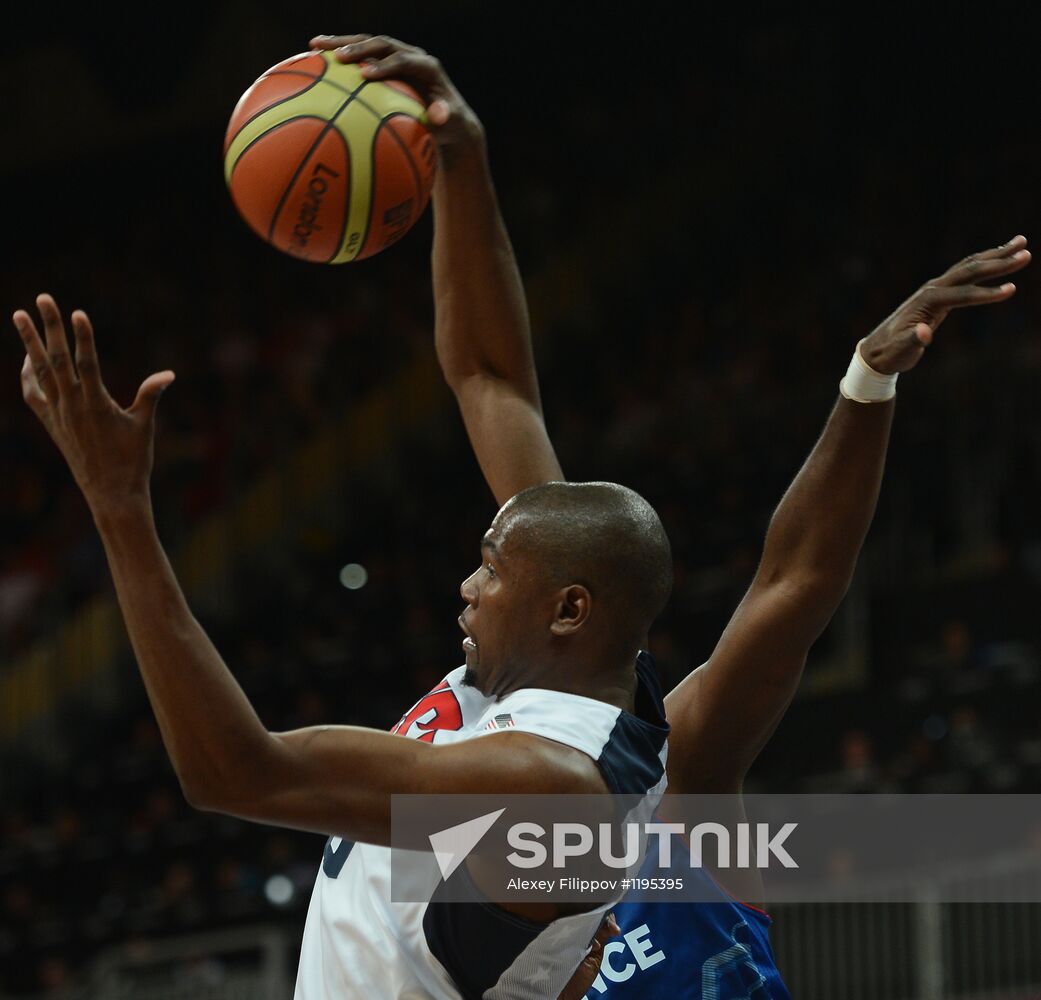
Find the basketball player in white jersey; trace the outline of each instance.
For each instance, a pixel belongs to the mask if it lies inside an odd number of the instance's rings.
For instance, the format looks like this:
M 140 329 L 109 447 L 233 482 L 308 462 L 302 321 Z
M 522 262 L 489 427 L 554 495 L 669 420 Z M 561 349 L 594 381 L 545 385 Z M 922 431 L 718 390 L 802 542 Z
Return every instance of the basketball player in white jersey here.
M 22 372 L 23 395 L 62 452 L 92 511 L 107 554 L 126 626 L 163 738 L 185 795 L 198 808 L 329 835 L 305 930 L 297 987 L 298 998 L 496 997 L 534 1000 L 558 994 L 582 960 L 610 902 L 583 912 L 551 903 L 509 906 L 390 902 L 391 795 L 466 793 L 630 794 L 642 798 L 647 819 L 663 794 L 667 730 L 661 696 L 649 654 L 641 652 L 650 625 L 666 601 L 672 578 L 668 541 L 654 510 L 630 489 L 607 483 L 539 485 L 506 503 L 481 541 L 481 566 L 462 584 L 465 661 L 388 733 L 355 727 L 316 727 L 281 734 L 268 731 L 190 610 L 155 531 L 149 489 L 156 403 L 174 375 L 163 371 L 146 379 L 126 411 L 113 401 L 102 384 L 90 321 L 82 311 L 71 315 L 77 349 L 73 364 L 60 311 L 50 295 L 37 297 L 46 338 L 24 310 L 13 317 L 28 354 Z
M 469 379 L 478 415 L 484 399 L 495 403 L 498 423 L 521 446 L 510 466 L 534 485 L 503 506 L 482 543 L 482 566 L 463 584 L 466 662 L 400 721 L 395 735 L 353 727 L 319 727 L 283 734 L 267 732 L 189 609 L 155 532 L 149 488 L 156 403 L 175 376 L 169 370 L 147 377 L 129 409 L 116 405 L 102 383 L 89 319 L 74 312 L 75 362 L 55 300 L 44 294 L 37 299 L 45 336 L 21 309 L 13 318 L 27 353 L 22 375 L 23 396 L 61 451 L 87 501 L 104 544 L 131 641 L 169 753 L 186 795 L 196 806 L 287 827 L 326 832 L 330 837 L 308 920 L 297 992 L 299 997 L 555 997 L 583 956 L 605 908 L 574 914 L 552 906 L 513 912 L 389 903 L 388 886 L 389 799 L 392 793 L 493 792 L 497 793 L 637 791 L 652 807 L 663 791 L 666 725 L 648 656 L 637 653 L 668 594 L 671 572 L 667 540 L 654 512 L 635 493 L 611 484 L 544 483 L 560 474 L 531 397 L 486 395 L 478 383 L 494 389 L 495 372 Z M 732 729 L 732 719 L 705 719 L 705 734 Z M 452 163 L 457 136 L 444 132 L 442 162 Z M 715 673 L 700 681 L 701 694 L 709 694 Z M 451 111 L 447 102 L 430 112 L 435 120 Z M 1010 288 L 976 293 L 1007 297 Z
M 978 283 L 1015 273 L 1031 261 L 1022 236 L 1003 246 L 969 257 L 921 288 L 864 340 L 858 351 L 878 372 L 856 362 L 820 439 L 773 516 L 757 576 L 708 661 L 668 694 L 665 705 L 671 726 L 668 793 L 739 793 L 747 770 L 779 722 L 795 692 L 809 649 L 844 596 L 877 501 L 893 413 L 893 375 L 914 368 L 950 310 L 1007 300 L 1015 291 L 1011 283 L 989 288 Z M 391 38 L 356 35 L 314 39 L 313 46 L 338 50 L 343 61 L 369 60 L 369 78 L 402 77 L 416 85 L 426 97 L 443 154 L 433 197 L 435 232 L 433 260 L 437 350 L 446 379 L 455 393 L 479 463 L 498 502 L 534 484 L 563 478 L 542 418 L 523 290 L 490 176 L 480 123 L 433 57 Z M 623 957 L 624 976 L 597 977 L 607 934 L 601 933 L 591 956 L 567 990 L 567 999 L 592 996 L 702 997 L 701 970 L 720 954 L 743 953 L 728 963 L 734 982 L 712 982 L 717 997 L 754 996 L 788 996 L 770 952 L 765 914 L 724 899 L 720 903 L 661 905 L 659 914 L 624 902 L 614 910 L 623 929 L 661 922 L 640 939 L 664 959 L 647 967 Z M 761 899 L 761 883 L 754 872 L 748 881 L 729 885 L 749 901 Z M 736 921 L 746 925 L 741 943 L 729 938 Z
M 462 585 L 465 662 L 401 718 L 393 733 L 333 725 L 283 733 L 268 732 L 188 606 L 155 530 L 149 491 L 157 399 L 175 378 L 170 370 L 148 376 L 127 410 L 114 403 L 102 382 L 91 323 L 81 310 L 71 315 L 76 357 L 70 351 L 62 316 L 52 296 L 36 298 L 45 336 L 22 309 L 12 317 L 27 352 L 22 375 L 23 396 L 62 453 L 93 514 L 104 545 L 131 643 L 168 752 L 187 799 L 198 808 L 329 835 L 305 928 L 297 990 L 299 1000 L 482 996 L 534 1000 L 559 994 L 584 956 L 611 900 L 586 910 L 551 903 L 489 907 L 478 897 L 471 906 L 390 902 L 391 794 L 534 793 L 635 795 L 649 819 L 663 792 L 667 733 L 662 698 L 645 642 L 649 627 L 668 599 L 672 571 L 669 544 L 655 511 L 633 491 L 611 483 L 539 484 L 505 503 L 480 541 L 480 566 Z

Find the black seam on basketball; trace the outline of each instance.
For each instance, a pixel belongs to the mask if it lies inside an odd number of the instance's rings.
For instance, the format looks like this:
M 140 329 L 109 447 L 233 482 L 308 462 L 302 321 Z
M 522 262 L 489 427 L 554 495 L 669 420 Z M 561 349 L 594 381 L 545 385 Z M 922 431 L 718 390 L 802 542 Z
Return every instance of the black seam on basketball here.
M 350 215 L 354 171 L 353 167 L 351 146 L 347 139 L 341 133 L 340 137 L 345 149 L 346 179 L 346 187 L 344 204 L 342 214 L 342 223 L 338 240 L 335 244 L 331 254 L 323 263 L 332 263 L 342 250 Z
M 324 76 L 316 79 L 345 94 L 358 93 L 343 85 Z M 413 116 L 418 118 L 425 110 L 420 102 L 406 94 L 390 87 L 398 95 L 412 101 L 418 108 L 418 112 Z M 372 114 L 382 120 L 382 113 L 372 105 L 357 97 L 357 102 Z M 300 71 L 290 70 L 277 70 L 264 75 L 266 76 L 281 75 L 292 75 L 311 76 Z M 383 81 L 366 80 L 365 83 L 382 83 Z M 407 112 L 394 112 L 407 114 Z
M 376 203 L 377 179 L 376 165 L 377 143 L 380 130 L 378 126 L 370 144 L 370 163 L 369 206 L 365 229 L 359 242 L 357 252 L 352 260 L 356 260 L 359 254 L 364 250 L 371 228 Z
M 367 85 L 368 81 L 363 81 L 356 90 L 342 104 L 332 117 L 328 119 L 325 126 L 319 133 L 298 166 L 283 192 L 272 218 L 268 232 L 268 241 L 273 243 L 274 229 L 289 194 L 307 163 L 337 119 L 353 101 L 356 95 Z M 349 201 L 345 206 L 345 212 L 349 211 Z
M 378 139 L 386 124 L 394 117 L 401 117 L 412 118 L 406 112 L 393 112 L 381 120 L 371 142 L 370 191 L 370 199 L 369 210 L 365 232 L 359 244 L 359 254 L 365 246 L 372 227 L 372 222 L 376 204 L 376 181 L 377 175 L 376 162 Z M 421 200 L 421 187 L 417 168 L 406 146 L 394 130 L 388 128 L 388 131 L 405 154 L 406 160 L 412 173 L 416 191 L 417 202 Z
M 314 76 L 314 74 L 305 72 L 299 69 L 281 68 L 275 68 L 262 74 L 261 78 L 276 75 L 299 75 Z M 307 57 L 315 55 L 321 56 L 320 60 L 322 67 L 320 72 L 314 79 L 323 79 L 327 73 L 330 65 L 329 60 L 325 58 L 323 54 L 319 52 L 310 52 Z M 292 65 L 296 65 L 295 61 Z M 305 60 L 298 60 L 301 62 Z
M 262 115 L 275 108 L 306 93 L 321 81 L 322 77 L 314 77 L 309 74 L 297 73 L 283 73 L 277 74 L 267 74 L 263 79 L 275 75 L 283 75 L 306 76 L 312 80 L 311 84 L 289 96 L 282 98 L 258 111 L 239 126 L 231 140 L 231 142 L 251 123 Z
M 413 176 L 415 187 L 417 206 L 422 199 L 422 188 L 419 171 L 409 149 L 394 129 L 387 129 L 404 154 Z M 403 112 L 393 112 L 381 120 L 381 124 L 376 133 L 377 137 L 385 125 L 393 118 L 400 117 L 412 118 Z
M 315 77 L 316 81 L 320 81 L 325 83 L 329 86 L 345 94 L 349 95 L 353 92 L 349 87 L 323 76 L 321 77 Z M 265 77 L 277 75 L 309 75 L 300 71 L 288 70 L 280 70 L 265 74 Z M 364 83 L 374 82 L 365 79 Z
M 417 105 L 419 111 L 414 114 L 407 111 L 399 111 L 391 112 L 391 115 L 403 115 L 422 122 L 420 116 L 426 112 L 419 102 L 405 94 L 395 90 L 395 93 L 410 100 Z M 355 95 L 360 91 L 360 87 L 353 91 L 343 85 L 324 77 L 314 78 L 315 83 L 322 82 L 344 94 Z M 355 102 L 364 108 L 380 121 L 384 120 L 383 113 L 378 109 L 360 97 L 355 96 Z M 311 77 L 311 75 L 299 71 L 285 70 L 269 72 L 265 77 L 277 75 L 291 75 Z M 384 82 L 365 80 L 366 84 Z M 305 88 L 300 93 L 304 93 L 311 88 Z
M 325 119 L 318 115 L 310 114 L 298 115 L 279 121 L 266 130 L 255 137 L 243 149 L 236 158 L 229 180 L 229 186 L 243 158 L 248 151 L 262 139 L 283 126 L 296 121 L 310 119 L 321 122 L 325 122 Z
M 404 115 L 407 117 L 411 117 L 423 124 L 420 117 L 426 112 L 422 105 L 410 98 L 409 99 L 418 104 L 419 112 L 415 114 L 405 111 L 397 111 L 391 112 L 391 115 Z M 358 99 L 358 103 L 382 122 L 384 119 L 383 113 L 379 110 L 365 101 Z M 408 97 L 399 91 L 394 91 L 400 96 Z M 378 83 L 383 81 L 369 81 L 374 83 Z

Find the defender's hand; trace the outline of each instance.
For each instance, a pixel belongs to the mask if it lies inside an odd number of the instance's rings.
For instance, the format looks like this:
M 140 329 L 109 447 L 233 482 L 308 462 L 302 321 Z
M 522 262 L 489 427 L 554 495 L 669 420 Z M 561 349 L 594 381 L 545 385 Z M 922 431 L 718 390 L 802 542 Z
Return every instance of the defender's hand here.
M 609 913 L 595 935 L 589 952 L 579 965 L 557 1000 L 582 1000 L 596 979 L 602 963 L 604 945 L 612 938 L 619 934 L 620 930 L 613 913 Z
M 441 148 L 482 140 L 483 130 L 478 118 L 449 79 L 438 60 L 421 49 L 384 35 L 355 34 L 338 36 L 320 35 L 311 40 L 310 47 L 315 50 L 334 51 L 337 59 L 344 63 L 364 63 L 360 71 L 369 80 L 401 79 L 415 87 L 427 104 L 427 118 L 436 141 Z
M 126 410 L 113 401 L 102 382 L 90 321 L 83 311 L 74 311 L 71 318 L 76 342 L 75 368 L 69 350 L 63 319 L 52 296 L 43 294 L 36 301 L 44 324 L 46 347 L 31 316 L 21 309 L 12 317 L 27 352 L 21 375 L 23 397 L 59 448 L 93 511 L 147 498 L 153 458 L 154 416 L 159 395 L 175 379 L 172 370 L 152 374 L 141 384 L 133 404 Z
M 882 375 L 908 371 L 916 365 L 931 342 L 935 331 L 951 311 L 959 308 L 1005 301 L 1016 292 L 1012 282 L 990 287 L 981 283 L 1019 271 L 1031 261 L 1031 253 L 1025 249 L 1027 241 L 1024 236 L 1017 236 L 1004 245 L 966 257 L 942 275 L 925 284 L 867 337 L 861 345 L 862 356 L 869 366 Z

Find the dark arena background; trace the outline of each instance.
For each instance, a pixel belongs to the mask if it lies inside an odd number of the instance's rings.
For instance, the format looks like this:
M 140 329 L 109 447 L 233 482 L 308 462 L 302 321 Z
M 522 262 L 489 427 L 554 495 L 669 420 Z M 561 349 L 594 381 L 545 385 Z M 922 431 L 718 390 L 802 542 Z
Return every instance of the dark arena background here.
M 159 527 L 195 610 L 271 730 L 335 721 L 385 728 L 459 661 L 459 588 L 494 509 L 433 356 L 429 218 L 376 260 L 334 268 L 299 263 L 261 243 L 238 218 L 222 182 L 220 145 L 230 109 L 251 80 L 321 32 L 386 31 L 436 53 L 484 123 L 501 200 L 527 285 L 548 426 L 569 479 L 614 479 L 640 490 L 660 511 L 676 552 L 676 593 L 651 642 L 669 686 L 706 658 L 752 575 L 770 513 L 822 427 L 853 346 L 922 282 L 972 250 L 1040 232 L 1041 102 L 1029 5 L 987 10 L 948 4 L 892 16 L 864 5 L 832 16 L 745 7 L 731 16 L 688 5 L 343 4 L 218 3 L 117 12 L 85 5 L 62 21 L 29 5 L 4 15 L 0 131 L 4 240 L 0 295 L 5 317 L 43 291 L 91 312 L 107 382 L 124 404 L 147 372 L 172 367 L 179 378 L 161 402 L 153 492 Z M 192 811 L 183 800 L 136 673 L 92 520 L 59 455 L 20 398 L 21 346 L 12 326 L 0 349 L 0 997 L 287 998 L 322 839 Z M 951 317 L 922 364 L 899 383 L 896 425 L 879 510 L 849 595 L 813 652 L 799 696 L 751 775 L 750 792 L 1041 792 L 1041 287 L 1028 269 L 1011 304 Z M 925 891 L 919 904 L 778 907 L 773 937 L 781 970 L 796 998 L 896 1000 L 1041 997 L 1041 915 L 1034 905 L 936 906 Z

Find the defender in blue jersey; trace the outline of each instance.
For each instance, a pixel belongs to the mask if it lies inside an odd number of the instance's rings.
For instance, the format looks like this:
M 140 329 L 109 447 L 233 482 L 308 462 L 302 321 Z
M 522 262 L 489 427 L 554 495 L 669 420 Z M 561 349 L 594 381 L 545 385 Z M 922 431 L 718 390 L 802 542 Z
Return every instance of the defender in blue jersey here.
M 600 966 L 575 980 L 566 996 L 633 998 L 657 997 L 710 1000 L 791 1000 L 777 967 L 769 939 L 770 916 L 760 908 L 735 900 L 703 869 L 690 867 L 686 842 L 674 836 L 672 870 L 700 883 L 697 894 L 707 900 L 716 897 L 716 902 L 680 903 L 640 901 L 623 902 L 613 910 L 620 934 L 600 945 Z M 664 874 L 655 864 L 647 863 L 642 874 L 657 876 Z
M 926 284 L 859 343 L 824 431 L 773 515 L 756 576 L 708 660 L 679 684 L 664 701 L 671 730 L 663 815 L 673 793 L 740 793 L 747 771 L 779 723 L 798 686 L 808 652 L 846 592 L 877 501 L 893 415 L 896 375 L 917 365 L 946 315 L 955 308 L 1004 301 L 1016 291 L 1010 283 L 991 288 L 979 283 L 1018 271 L 1030 261 L 1023 237 L 972 256 Z M 543 420 L 523 288 L 495 196 L 481 125 L 435 59 L 394 39 L 353 35 L 342 60 L 373 60 L 370 78 L 403 77 L 415 84 L 426 100 L 444 152 L 434 191 L 435 230 L 433 260 L 437 352 L 445 378 L 455 394 L 480 467 L 500 505 L 526 487 L 564 479 Z M 763 889 L 753 871 L 708 903 L 623 902 L 614 910 L 621 934 L 608 941 L 603 931 L 561 998 L 686 998 L 702 1000 L 788 1000 L 769 942 L 769 917 L 756 906 Z

